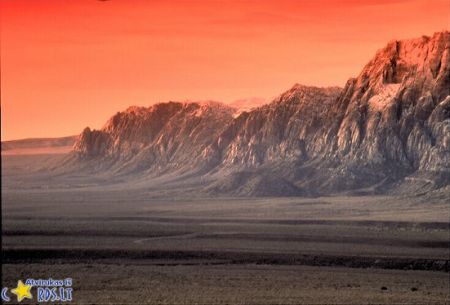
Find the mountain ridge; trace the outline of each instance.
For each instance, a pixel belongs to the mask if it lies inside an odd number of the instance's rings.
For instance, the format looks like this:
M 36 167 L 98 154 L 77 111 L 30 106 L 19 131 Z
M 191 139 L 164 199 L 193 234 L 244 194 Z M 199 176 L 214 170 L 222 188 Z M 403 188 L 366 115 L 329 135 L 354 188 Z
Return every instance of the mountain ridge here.
M 323 88 L 296 84 L 270 103 L 236 114 L 236 109 L 220 103 L 183 103 L 171 102 L 148 107 L 133 107 L 112 117 L 101 130 L 85 129 L 74 146 L 73 163 L 105 163 L 113 175 L 134 174 L 155 177 L 175 172 L 203 176 L 209 182 L 202 190 L 216 194 L 267 196 L 280 193 L 274 185 L 286 195 L 329 194 L 346 191 L 381 193 L 398 190 L 424 192 L 448 186 L 450 182 L 450 71 L 450 34 L 446 31 L 405 41 L 391 41 L 368 62 L 357 77 L 349 79 L 344 88 L 333 87 Z

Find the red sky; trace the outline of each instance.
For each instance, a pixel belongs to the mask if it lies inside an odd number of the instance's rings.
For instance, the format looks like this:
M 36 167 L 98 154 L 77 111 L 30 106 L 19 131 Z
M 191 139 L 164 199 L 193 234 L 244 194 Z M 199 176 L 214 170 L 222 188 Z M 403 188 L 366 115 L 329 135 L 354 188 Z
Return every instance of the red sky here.
M 449 28 L 450 10 L 448 0 L 328 0 L 302 0 L 282 1 L 250 0 L 246 1 L 182 0 L 169 1 L 161 0 L 108 0 L 0 0 L 1 18 L 1 82 L 2 140 L 32 137 L 53 137 L 77 134 L 86 126 L 98 128 L 113 114 L 132 105 L 149 105 L 156 102 L 212 99 L 227 102 L 249 97 L 272 98 L 297 83 L 322 86 L 335 85 L 343 86 L 349 77 L 356 76 L 367 61 L 390 40 L 418 37 Z

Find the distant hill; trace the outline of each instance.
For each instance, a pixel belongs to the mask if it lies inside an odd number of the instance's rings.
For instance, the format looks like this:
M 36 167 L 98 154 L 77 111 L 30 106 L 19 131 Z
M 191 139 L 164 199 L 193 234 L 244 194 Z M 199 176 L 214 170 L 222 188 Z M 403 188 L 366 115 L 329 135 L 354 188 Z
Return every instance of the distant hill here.
M 52 138 L 35 138 L 25 139 L 6 141 L 2 141 L 1 148 L 2 154 L 20 154 L 43 153 L 57 153 L 66 152 L 70 151 L 75 142 L 76 142 L 77 136 L 66 136 L 68 137 Z

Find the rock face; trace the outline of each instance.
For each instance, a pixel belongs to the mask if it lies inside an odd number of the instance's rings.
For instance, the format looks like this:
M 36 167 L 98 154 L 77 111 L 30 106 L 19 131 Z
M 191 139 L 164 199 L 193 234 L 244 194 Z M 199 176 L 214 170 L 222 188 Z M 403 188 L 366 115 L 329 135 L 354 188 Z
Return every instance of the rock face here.
M 373 177 L 373 180 L 384 178 L 393 179 L 419 173 L 432 172 L 439 178 L 437 184 L 449 184 L 449 162 L 450 110 L 449 106 L 450 74 L 450 59 L 449 55 L 450 36 L 448 32 L 434 34 L 433 38 L 427 37 L 405 41 L 394 41 L 378 52 L 357 78 L 348 82 L 343 94 L 336 105 L 343 115 L 339 122 L 339 127 L 336 137 L 336 156 L 341 159 L 346 168 L 364 172 L 367 178 Z
M 117 173 L 148 173 L 155 176 L 176 171 L 191 172 L 207 177 L 209 182 L 204 188 L 207 192 L 243 195 L 292 195 L 327 194 L 347 191 L 376 193 L 394 191 L 421 192 L 448 187 L 450 179 L 450 32 L 440 32 L 432 36 L 404 41 L 393 41 L 376 53 L 357 78 L 349 80 L 344 88 L 321 88 L 296 85 L 269 104 L 244 112 L 216 103 L 165 103 L 146 108 L 133 107 L 116 115 L 99 131 L 85 129 L 74 146 L 75 156 L 79 162 L 105 162 Z
M 326 117 L 326 112 L 336 100 L 342 89 L 337 87 L 331 88 L 319 88 L 296 85 L 280 96 L 271 103 L 249 112 L 245 112 L 231 122 L 224 132 L 222 132 L 212 147 L 221 153 L 221 161 L 224 166 L 233 165 L 248 167 L 255 167 L 279 161 L 294 162 L 305 160 L 321 151 L 326 145 L 323 135 L 329 124 Z
M 171 102 L 154 105 L 148 108 L 140 107 L 130 107 L 126 111 L 117 113 L 105 125 L 100 131 L 85 129 L 74 146 L 74 150 L 79 158 L 88 161 L 95 159 L 108 162 L 108 167 L 118 171 L 134 172 L 143 170 L 156 174 L 173 170 L 203 168 L 207 160 L 206 148 L 233 119 L 235 109 L 216 102 L 200 103 L 186 103 Z

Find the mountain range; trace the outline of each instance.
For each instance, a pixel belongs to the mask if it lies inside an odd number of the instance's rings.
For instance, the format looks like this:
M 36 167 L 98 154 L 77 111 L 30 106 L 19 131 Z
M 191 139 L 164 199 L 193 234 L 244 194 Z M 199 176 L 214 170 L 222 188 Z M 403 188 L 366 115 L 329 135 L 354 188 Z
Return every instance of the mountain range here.
M 73 151 L 65 162 L 71 172 L 81 170 L 130 179 L 138 177 L 152 183 L 152 179 L 164 177 L 179 180 L 199 179 L 198 191 L 214 195 L 263 196 L 311 196 L 343 193 L 358 194 L 405 193 L 421 194 L 438 190 L 448 192 L 450 181 L 450 33 L 446 31 L 415 39 L 390 42 L 375 54 L 356 78 L 349 79 L 344 88 L 334 87 L 322 88 L 297 84 L 267 104 L 245 111 L 217 102 L 170 102 L 157 104 L 150 107 L 131 107 L 114 115 L 100 130 L 85 129 L 78 137 L 73 147 Z

